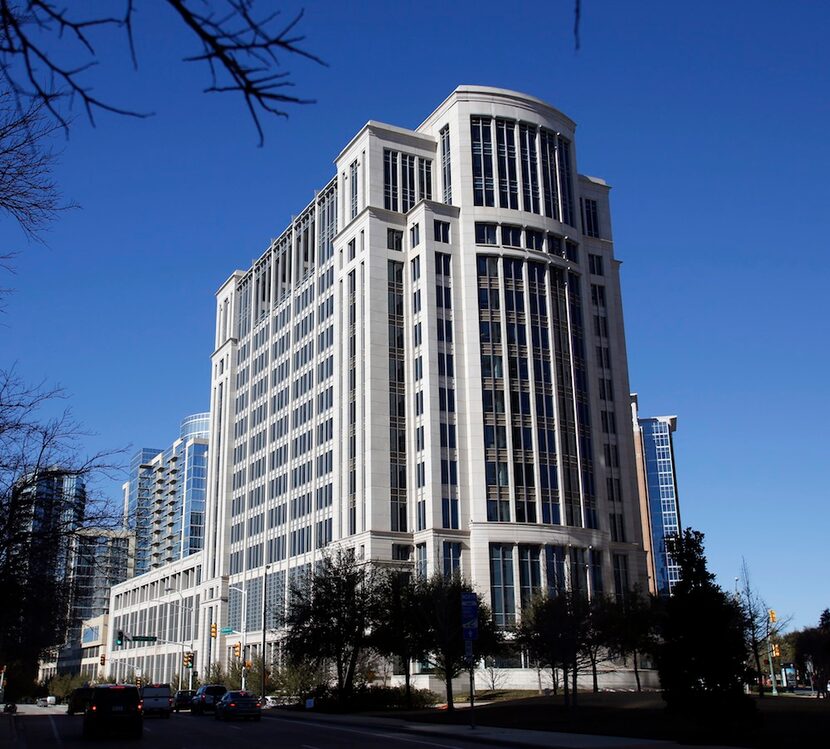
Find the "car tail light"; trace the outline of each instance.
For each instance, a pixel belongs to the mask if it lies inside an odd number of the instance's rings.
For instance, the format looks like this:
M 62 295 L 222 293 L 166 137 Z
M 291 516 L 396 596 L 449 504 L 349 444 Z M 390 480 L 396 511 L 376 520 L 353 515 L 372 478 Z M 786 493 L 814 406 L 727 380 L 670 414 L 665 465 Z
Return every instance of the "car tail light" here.
M 229 702 L 229 706 L 232 707 L 236 707 L 236 703 L 231 702 L 230 704 Z
M 97 710 L 97 706 L 93 705 L 90 708 L 93 712 Z
M 171 696 L 168 701 L 171 706 L 174 704 L 174 700 Z
M 143 700 L 140 700 L 138 704 L 137 708 L 139 711 L 143 710 Z

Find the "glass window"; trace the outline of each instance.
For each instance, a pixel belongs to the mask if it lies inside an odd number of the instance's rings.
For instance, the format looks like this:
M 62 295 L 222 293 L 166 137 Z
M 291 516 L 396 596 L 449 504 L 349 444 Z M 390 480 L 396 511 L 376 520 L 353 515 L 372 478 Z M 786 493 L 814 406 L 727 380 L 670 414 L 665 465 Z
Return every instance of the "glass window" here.
M 502 243 L 504 246 L 517 247 L 521 247 L 522 243 L 522 231 L 521 227 L 509 225 L 502 225 L 501 229 L 502 237 Z
M 493 156 L 491 125 L 491 118 L 471 117 L 471 136 L 473 171 L 473 182 L 474 204 L 478 206 L 494 206 L 494 189 Z
M 490 544 L 490 567 L 491 599 L 493 618 L 496 625 L 503 628 L 515 625 L 515 609 L 512 546 L 505 544 Z
M 589 198 L 581 199 L 583 227 L 583 233 L 588 236 L 597 238 L 600 236 L 599 231 L 598 208 L 597 201 Z
M 526 248 L 540 251 L 544 251 L 544 236 L 543 232 L 531 229 L 527 229 L 525 233 L 526 244 Z
M 387 229 L 387 248 L 391 250 L 402 251 L 403 236 L 403 232 L 395 229 Z
M 497 245 L 497 225 L 494 223 L 487 223 L 477 222 L 475 225 L 475 239 L 477 244 L 493 245 Z

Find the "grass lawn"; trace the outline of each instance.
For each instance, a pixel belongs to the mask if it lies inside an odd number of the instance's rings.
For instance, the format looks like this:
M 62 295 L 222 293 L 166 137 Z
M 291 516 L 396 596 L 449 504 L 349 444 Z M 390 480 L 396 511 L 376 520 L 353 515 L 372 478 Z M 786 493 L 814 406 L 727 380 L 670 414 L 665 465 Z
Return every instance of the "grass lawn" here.
M 562 703 L 562 697 L 540 696 L 501 700 L 476 707 L 476 724 L 514 728 L 674 740 L 699 744 L 709 743 L 775 749 L 800 746 L 817 747 L 830 745 L 830 701 L 788 696 L 752 698 L 758 708 L 754 716 L 727 724 L 714 722 L 705 715 L 679 718 L 666 712 L 660 693 L 653 692 L 635 693 L 603 692 L 598 694 L 579 693 L 577 708 L 566 709 Z M 395 714 L 409 720 L 436 723 L 469 723 L 469 712 L 465 707 L 451 712 L 444 710 L 426 710 Z

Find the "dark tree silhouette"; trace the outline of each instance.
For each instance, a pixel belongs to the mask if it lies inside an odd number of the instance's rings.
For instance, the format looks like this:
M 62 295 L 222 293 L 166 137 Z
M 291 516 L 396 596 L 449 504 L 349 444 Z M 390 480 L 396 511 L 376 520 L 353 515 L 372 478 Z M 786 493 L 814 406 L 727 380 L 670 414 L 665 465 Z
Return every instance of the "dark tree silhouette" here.
M 411 707 L 411 679 L 410 666 L 412 660 L 425 658 L 429 650 L 423 597 L 416 580 L 408 573 L 397 571 L 387 571 L 381 580 L 378 591 L 377 618 L 371 636 L 372 645 L 381 655 L 399 658 L 404 671 L 405 681 L 405 698 L 407 707 Z
M 110 472 L 113 455 L 101 454 L 85 457 L 80 454 L 79 443 L 83 435 L 68 411 L 53 418 L 43 418 L 42 410 L 54 408 L 62 393 L 58 390 L 27 386 L 12 372 L 0 372 L 0 602 L 0 659 L 14 675 L 13 690 L 28 689 L 36 673 L 38 659 L 50 649 L 63 643 L 74 591 L 72 580 L 63 575 L 86 530 L 114 528 L 120 523 L 119 510 L 87 491 L 85 497 L 65 489 L 54 477 L 68 477 L 86 483 L 98 472 Z M 48 496 L 42 494 L 44 485 L 50 487 Z
M 377 604 L 377 585 L 372 567 L 355 559 L 351 551 L 340 550 L 325 557 L 316 565 L 308 580 L 292 586 L 289 605 L 285 620 L 286 632 L 284 643 L 289 658 L 296 664 L 304 662 L 321 666 L 333 662 L 337 678 L 338 699 L 344 704 L 351 695 L 360 655 L 369 647 L 369 633 L 374 621 Z
M 68 128 L 69 122 L 62 105 L 65 99 L 79 101 L 92 122 L 96 111 L 106 111 L 123 115 L 143 117 L 148 115 L 98 98 L 88 80 L 88 74 L 97 62 L 96 43 L 101 32 L 114 29 L 122 31 L 135 65 L 134 24 L 135 10 L 144 0 L 123 0 L 120 4 L 112 3 L 114 13 L 80 11 L 77 4 L 61 4 L 48 0 L 0 0 L 0 78 L 21 102 L 34 101 L 43 106 L 63 128 Z M 260 119 L 262 114 L 286 117 L 285 105 L 307 104 L 312 101 L 289 93 L 292 84 L 288 72 L 281 67 L 280 56 L 292 55 L 322 64 L 320 58 L 301 47 L 305 37 L 296 33 L 303 12 L 285 22 L 271 6 L 265 13 L 257 14 L 255 0 L 164 0 L 195 38 L 199 51 L 184 58 L 186 62 L 203 62 L 209 70 L 209 83 L 204 90 L 210 93 L 235 93 L 241 95 L 262 143 L 264 136 Z
M 746 621 L 740 604 L 721 590 L 714 582 L 714 576 L 707 568 L 702 533 L 687 528 L 681 535 L 666 540 L 669 552 L 679 565 L 681 578 L 666 603 L 660 629 L 662 640 L 656 651 L 657 665 L 665 699 L 669 707 L 690 711 L 705 709 L 715 715 L 744 706 L 743 687 L 747 673 Z
M 445 576 L 439 572 L 426 580 L 419 581 L 419 589 L 426 620 L 426 634 L 428 641 L 430 657 L 438 672 L 445 680 L 448 710 L 454 710 L 452 680 L 463 672 L 469 665 L 465 656 L 465 645 L 463 637 L 461 603 L 462 593 L 474 592 L 472 586 L 459 575 Z M 474 661 L 498 653 L 501 647 L 502 636 L 493 623 L 489 609 L 478 596 L 478 636 L 473 645 Z
M 813 684 L 816 691 L 816 696 L 820 698 L 827 698 L 827 685 L 830 680 L 830 609 L 825 609 L 822 613 L 817 627 L 811 627 L 803 629 L 794 634 L 795 659 L 803 671 L 812 673 Z
M 609 617 L 609 625 L 606 631 L 608 645 L 612 651 L 624 657 L 632 656 L 637 692 L 641 691 L 639 668 L 640 656 L 653 653 L 656 645 L 655 634 L 657 622 L 657 607 L 660 603 L 643 593 L 639 588 L 635 588 L 621 599 L 613 603 Z
M 555 684 L 557 669 L 561 669 L 563 676 L 563 698 L 566 706 L 571 706 L 573 674 L 578 669 L 578 658 L 583 640 L 588 604 L 580 594 L 561 592 L 554 597 L 544 593 L 534 597 L 522 611 L 521 621 L 517 629 L 517 640 L 530 654 L 532 659 L 550 670 Z

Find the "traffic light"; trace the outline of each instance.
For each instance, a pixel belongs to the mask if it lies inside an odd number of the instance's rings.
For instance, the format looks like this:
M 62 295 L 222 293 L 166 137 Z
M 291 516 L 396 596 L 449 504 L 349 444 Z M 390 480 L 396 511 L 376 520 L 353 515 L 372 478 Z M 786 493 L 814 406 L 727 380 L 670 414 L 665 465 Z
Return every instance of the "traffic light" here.
M 193 668 L 193 659 L 194 655 L 193 652 L 188 651 L 183 654 L 183 664 L 185 668 Z
M 106 655 L 102 654 L 100 657 L 100 664 L 101 666 L 105 666 L 106 662 Z
M 252 661 L 249 660 L 244 663 L 246 669 L 250 670 L 252 667 Z
M 137 688 L 138 686 L 139 690 L 142 686 L 142 678 L 140 677 L 136 677 L 135 683 Z
M 210 634 L 211 638 L 216 638 L 217 636 L 217 625 L 215 622 L 211 624 L 210 629 Z
M 778 644 L 773 644 L 773 657 L 780 657 L 781 653 L 780 652 L 780 645 Z
M 116 638 L 115 642 L 116 646 L 122 646 L 124 642 L 124 634 L 123 630 L 119 629 L 117 632 Z
M 770 609 L 769 612 L 769 620 L 771 623 L 775 623 L 777 619 L 775 610 Z
M 233 653 L 234 657 L 239 658 L 241 657 L 241 642 L 236 642 L 233 646 Z

